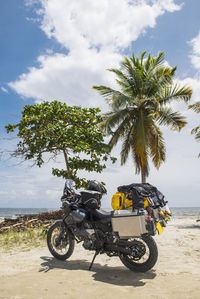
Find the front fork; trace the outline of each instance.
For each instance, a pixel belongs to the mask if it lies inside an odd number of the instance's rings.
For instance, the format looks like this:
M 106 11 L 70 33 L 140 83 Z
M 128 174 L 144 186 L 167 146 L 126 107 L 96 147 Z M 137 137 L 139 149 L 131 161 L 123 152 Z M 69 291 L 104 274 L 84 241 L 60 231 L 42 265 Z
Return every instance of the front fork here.
M 60 245 L 63 238 L 63 236 L 65 233 L 67 229 L 67 228 L 64 222 L 64 217 L 62 220 L 58 220 L 57 223 L 59 223 L 60 228 L 60 232 L 59 234 L 55 239 L 55 246 L 58 247 Z

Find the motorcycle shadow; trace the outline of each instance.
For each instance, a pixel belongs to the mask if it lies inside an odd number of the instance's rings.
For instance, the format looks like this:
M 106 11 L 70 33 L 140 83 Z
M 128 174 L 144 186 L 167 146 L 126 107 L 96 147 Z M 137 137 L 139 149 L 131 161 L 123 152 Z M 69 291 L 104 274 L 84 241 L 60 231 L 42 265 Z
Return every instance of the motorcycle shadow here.
M 151 270 L 145 273 L 139 273 L 133 272 L 127 269 L 123 266 L 119 267 L 118 265 L 114 267 L 106 264 L 103 265 L 95 262 L 90 272 L 88 269 L 90 265 L 89 261 L 83 259 L 79 260 L 65 261 L 61 261 L 51 257 L 43 256 L 40 258 L 44 261 L 41 264 L 41 268 L 38 272 L 47 272 L 54 269 L 77 270 L 89 271 L 87 273 L 91 273 L 94 280 L 110 284 L 121 286 L 127 286 L 142 287 L 147 283 L 143 280 L 153 280 L 156 276 L 155 270 Z

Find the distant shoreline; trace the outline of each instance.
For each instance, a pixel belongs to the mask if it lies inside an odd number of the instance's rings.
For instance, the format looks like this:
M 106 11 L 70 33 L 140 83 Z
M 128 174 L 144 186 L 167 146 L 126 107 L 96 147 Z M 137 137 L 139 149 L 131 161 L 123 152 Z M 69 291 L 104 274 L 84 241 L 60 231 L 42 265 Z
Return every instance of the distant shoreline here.
M 60 210 L 59 208 L 0 208 L 0 222 L 3 219 L 7 217 L 14 217 L 21 216 L 29 214 L 39 214 L 45 212 L 49 212 L 53 211 Z M 190 218 L 196 218 L 194 217 L 200 218 L 200 207 L 170 207 L 170 208 L 172 212 L 172 217 L 177 218 L 189 217 Z M 110 208 L 105 208 L 103 207 L 104 210 L 108 211 L 113 210 Z

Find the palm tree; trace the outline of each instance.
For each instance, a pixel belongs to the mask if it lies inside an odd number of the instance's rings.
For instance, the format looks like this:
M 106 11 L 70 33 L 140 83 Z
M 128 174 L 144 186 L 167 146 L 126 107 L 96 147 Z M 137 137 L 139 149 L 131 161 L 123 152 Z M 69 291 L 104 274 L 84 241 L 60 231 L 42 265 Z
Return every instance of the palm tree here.
M 161 163 L 165 161 L 166 155 L 166 150 L 162 133 L 158 125 L 164 125 L 169 127 L 170 129 L 179 131 L 186 125 L 186 119 L 178 112 L 174 112 L 169 105 L 173 100 L 182 100 L 188 102 L 192 94 L 191 88 L 186 86 L 181 87 L 176 84 L 173 85 L 173 80 L 175 75 L 176 67 L 171 68 L 164 63 L 164 52 L 159 53 L 156 58 L 150 55 L 145 59 L 146 52 L 143 52 L 140 57 L 136 58 L 133 53 L 130 59 L 125 57 L 120 70 L 116 69 L 108 69 L 118 77 L 116 81 L 121 90 L 117 90 L 104 86 L 94 86 L 93 88 L 105 97 L 112 111 L 104 114 L 104 120 L 101 125 L 104 130 L 111 138 L 109 143 L 112 149 L 117 144 L 120 139 L 122 140 L 121 159 L 121 164 L 124 165 L 130 152 L 132 153 L 135 166 L 136 174 L 141 173 L 141 179 L 144 184 L 149 173 L 149 156 L 158 170 Z
M 200 142 L 200 125 L 196 127 L 190 132 L 193 134 L 195 134 L 195 139 Z M 198 113 L 200 113 L 200 101 L 198 102 L 197 102 L 189 106 L 188 108 L 193 110 L 194 111 Z M 199 156 L 200 158 L 200 154 L 199 152 Z

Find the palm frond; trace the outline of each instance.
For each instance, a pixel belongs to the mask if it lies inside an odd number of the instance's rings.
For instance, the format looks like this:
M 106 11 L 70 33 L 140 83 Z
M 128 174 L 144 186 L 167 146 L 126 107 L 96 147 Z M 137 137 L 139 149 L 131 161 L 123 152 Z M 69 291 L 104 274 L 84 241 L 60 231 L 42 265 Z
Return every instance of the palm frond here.
M 153 73 L 149 73 L 146 77 L 145 79 L 145 83 L 143 89 L 143 94 L 146 96 L 150 97 L 154 96 L 154 97 L 160 94 L 164 88 L 170 84 L 171 84 L 171 74 L 170 76 L 171 71 L 170 69 L 161 67 L 157 67 L 154 71 Z
M 124 135 L 126 135 L 129 130 L 130 127 L 132 122 L 133 122 L 133 118 L 132 120 L 128 114 L 126 117 L 120 124 L 117 128 L 112 134 L 112 136 L 109 142 L 109 147 L 110 145 L 112 149 L 117 143 L 119 139 L 124 137 Z
M 175 75 L 175 73 L 177 69 L 177 65 L 175 66 L 171 69 L 171 76 L 174 77 Z
M 100 126 L 104 131 L 105 133 L 109 134 L 113 134 L 112 129 L 116 127 L 117 125 L 121 124 L 124 120 L 125 119 L 129 116 L 130 112 L 129 108 L 124 108 L 126 109 L 120 109 L 116 111 L 112 111 L 104 114 L 103 116 L 103 120 Z
M 194 134 L 195 135 L 195 139 L 200 142 L 200 125 L 191 130 L 191 134 Z
M 174 100 L 178 101 L 182 101 L 182 100 L 187 103 L 190 99 L 192 95 L 192 90 L 189 86 L 185 86 L 181 87 L 177 84 L 176 83 L 174 87 L 166 87 L 163 92 L 163 93 L 159 99 L 159 101 L 161 105 L 165 105 L 170 103 Z
M 150 131 L 149 142 L 150 154 L 152 158 L 152 160 L 156 168 L 158 169 L 163 162 L 165 161 L 166 157 L 166 149 L 163 136 L 161 131 L 155 124 L 153 127 L 152 125 L 152 130 Z
M 105 97 L 107 97 L 117 94 L 121 93 L 120 92 L 111 88 L 104 86 L 93 86 L 93 89 L 97 90 L 99 93 Z
M 160 52 L 156 58 L 155 58 L 149 54 L 148 58 L 147 59 L 144 64 L 144 68 L 148 74 L 150 73 L 158 67 L 163 64 L 165 57 L 165 52 L 163 51 L 164 52 Z
M 129 79 L 130 85 L 132 89 L 133 93 L 133 95 L 137 95 L 141 93 L 142 83 L 142 79 L 140 75 L 139 69 L 140 69 L 139 61 L 136 60 L 135 63 L 135 65 L 130 63 L 132 62 L 126 57 L 125 58 L 125 59 L 121 64 L 125 70 L 126 74 L 126 75 Z
M 134 146 L 132 148 L 132 155 L 135 166 L 135 172 L 136 174 L 140 174 L 142 169 L 145 176 L 148 177 L 149 173 L 148 154 L 147 152 L 145 152 L 145 160 L 144 157 L 142 162 L 141 160 L 141 156 L 136 153 Z
M 157 118 L 157 122 L 161 125 L 165 125 L 169 127 L 173 130 L 179 131 L 187 124 L 186 119 L 186 118 L 179 113 L 177 112 L 172 112 L 174 111 L 170 108 L 161 108 L 159 112 L 158 111 L 159 115 Z
M 194 129 L 192 129 L 191 133 L 194 134 L 196 134 L 199 130 L 200 132 L 200 126 L 195 127 Z
M 117 69 L 111 68 L 107 70 L 114 73 L 115 73 L 119 79 L 125 82 L 128 82 L 128 79 L 126 75 L 121 71 Z
M 121 165 L 124 165 L 126 163 L 128 156 L 129 153 L 131 148 L 131 128 L 125 135 L 123 140 L 121 152 L 120 154 L 121 158 Z
M 148 165 L 148 139 L 149 131 L 151 128 L 151 119 L 148 115 L 144 115 L 142 111 L 138 111 L 138 112 L 135 119 L 134 125 L 132 128 L 132 132 L 131 136 L 132 140 L 132 151 L 134 148 L 134 156 L 136 157 L 140 157 L 140 164 L 141 168 L 145 169 Z
M 116 106 L 121 107 L 122 105 L 122 107 L 126 105 L 126 101 L 130 100 L 129 99 L 129 97 L 128 97 L 121 92 L 105 86 L 93 86 L 93 89 L 97 90 L 100 94 L 104 96 L 108 104 L 112 107 L 112 106 L 115 101 L 118 102 L 118 106 L 116 102 Z
M 143 65 L 144 57 L 146 55 L 146 51 L 144 51 L 141 53 L 140 60 L 140 64 Z
M 196 140 L 200 142 L 200 130 L 196 133 L 195 138 Z
M 200 101 L 197 102 L 193 104 L 188 106 L 188 109 L 191 109 L 197 113 L 200 113 Z

